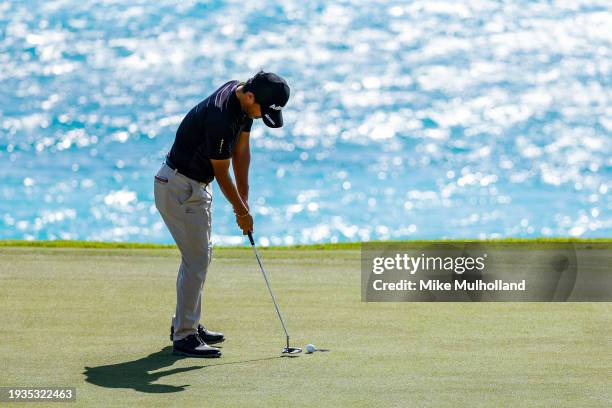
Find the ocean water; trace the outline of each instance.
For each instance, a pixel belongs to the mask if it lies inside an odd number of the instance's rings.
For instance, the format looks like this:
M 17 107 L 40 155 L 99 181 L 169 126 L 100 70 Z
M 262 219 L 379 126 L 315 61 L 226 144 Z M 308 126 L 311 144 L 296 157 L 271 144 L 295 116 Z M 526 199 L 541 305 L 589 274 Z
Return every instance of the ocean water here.
M 389 239 L 530 237 L 543 236 L 611 237 L 612 225 L 610 192 L 612 169 L 612 7 L 610 1 L 334 1 L 245 2 L 241 1 L 0 1 L 0 239 L 73 239 L 172 243 L 153 203 L 153 178 L 172 142 L 179 122 L 189 109 L 228 79 L 246 79 L 261 68 L 284 75 L 293 91 L 285 113 L 285 128 L 272 131 L 258 121 L 253 126 L 250 204 L 255 215 L 255 235 L 261 245 Z M 234 222 L 231 209 L 215 185 L 213 233 L 215 243 L 236 244 L 245 242 Z

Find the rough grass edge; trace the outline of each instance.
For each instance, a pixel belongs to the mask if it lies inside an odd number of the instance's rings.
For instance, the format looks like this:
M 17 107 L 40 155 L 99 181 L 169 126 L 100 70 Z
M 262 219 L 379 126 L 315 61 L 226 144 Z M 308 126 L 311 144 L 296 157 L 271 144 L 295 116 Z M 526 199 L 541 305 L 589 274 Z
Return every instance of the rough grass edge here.
M 111 242 L 89 241 L 65 240 L 43 240 L 39 241 L 33 240 L 0 240 L 0 247 L 37 247 L 60 248 L 117 249 L 175 249 L 176 245 L 170 244 L 141 243 L 127 242 Z M 475 239 L 446 239 L 379 241 L 369 241 L 370 243 L 397 244 L 407 243 L 414 244 L 448 243 L 459 242 L 502 243 L 554 243 L 558 242 L 565 243 L 569 242 L 578 243 L 612 243 L 612 238 L 578 238 L 558 237 L 536 238 L 514 238 L 510 237 L 499 239 L 487 239 L 483 240 Z M 327 243 L 303 245 L 277 246 L 272 246 L 262 247 L 263 249 L 288 250 L 326 250 L 359 249 L 362 242 L 347 242 L 345 243 Z M 238 249 L 245 246 L 214 246 L 218 249 Z

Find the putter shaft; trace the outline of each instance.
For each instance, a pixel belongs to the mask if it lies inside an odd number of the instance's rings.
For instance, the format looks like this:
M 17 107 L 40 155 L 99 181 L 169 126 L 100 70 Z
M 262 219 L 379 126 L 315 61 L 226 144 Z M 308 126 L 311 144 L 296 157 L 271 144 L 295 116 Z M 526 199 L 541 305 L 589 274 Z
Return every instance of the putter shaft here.
M 273 301 L 274 306 L 286 336 L 286 340 L 287 348 L 289 348 L 289 341 L 290 337 L 287 330 L 284 320 L 271 287 L 267 274 L 262 263 L 261 259 L 255 246 L 255 243 L 251 232 L 249 230 L 248 234 L 249 240 L 253 249 L 265 281 L 267 287 Z

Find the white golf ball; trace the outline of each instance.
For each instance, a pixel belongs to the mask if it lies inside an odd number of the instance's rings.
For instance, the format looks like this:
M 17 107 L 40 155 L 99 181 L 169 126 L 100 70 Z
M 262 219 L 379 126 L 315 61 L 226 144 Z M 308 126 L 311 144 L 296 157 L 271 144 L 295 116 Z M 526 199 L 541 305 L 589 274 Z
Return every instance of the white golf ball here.
M 307 344 L 306 347 L 307 353 L 312 353 L 316 351 L 316 347 L 312 344 Z

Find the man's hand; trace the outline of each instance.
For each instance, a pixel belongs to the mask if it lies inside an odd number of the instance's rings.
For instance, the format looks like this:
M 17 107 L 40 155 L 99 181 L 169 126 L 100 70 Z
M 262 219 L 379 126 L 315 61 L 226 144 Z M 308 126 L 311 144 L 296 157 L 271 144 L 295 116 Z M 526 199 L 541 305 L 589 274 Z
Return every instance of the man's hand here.
M 230 160 L 217 160 L 211 159 L 211 161 L 217 182 L 222 192 L 225 196 L 232 206 L 236 215 L 236 221 L 245 236 L 249 231 L 253 231 L 253 219 L 249 212 L 248 206 L 243 201 L 229 173 Z
M 236 221 L 239 227 L 243 232 L 243 235 L 247 235 L 249 231 L 253 232 L 253 219 L 250 213 L 247 213 L 243 215 L 236 215 Z

